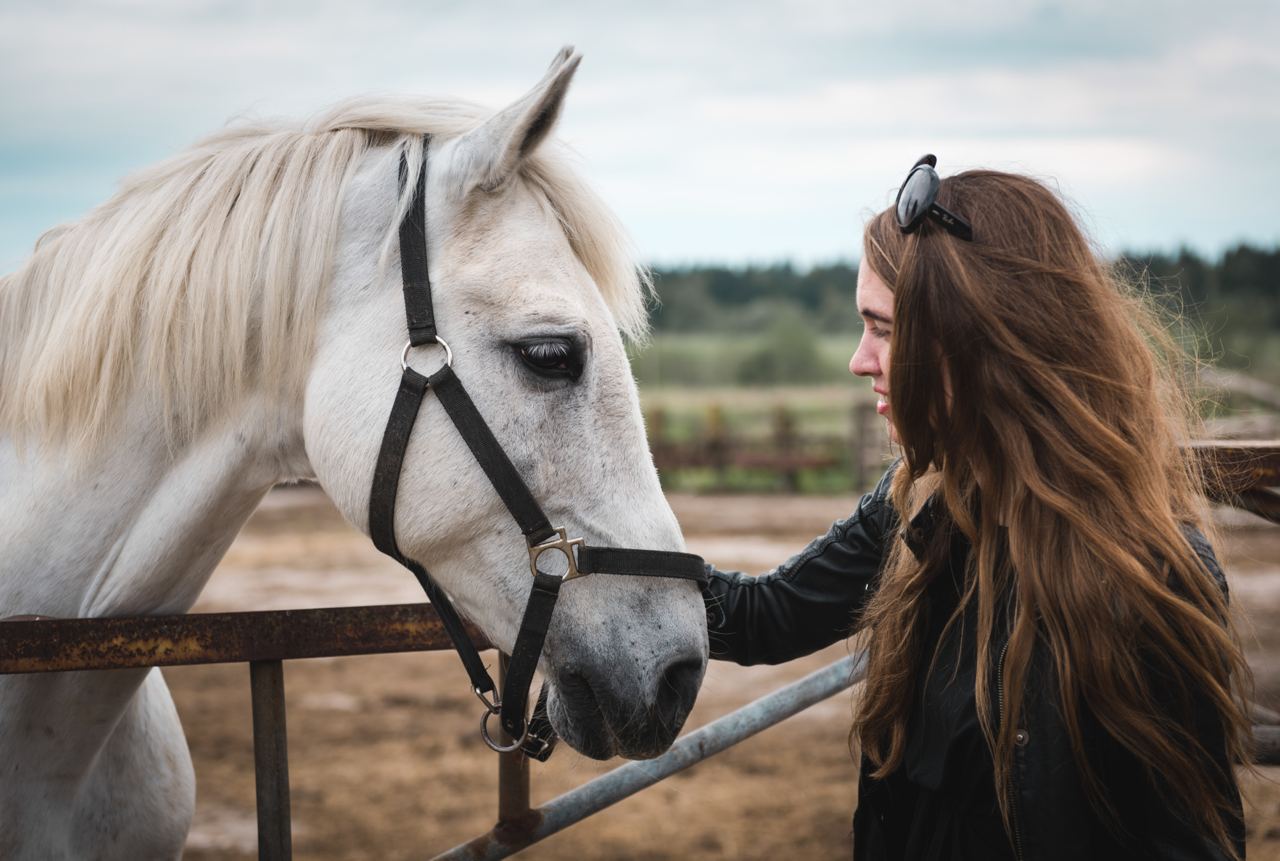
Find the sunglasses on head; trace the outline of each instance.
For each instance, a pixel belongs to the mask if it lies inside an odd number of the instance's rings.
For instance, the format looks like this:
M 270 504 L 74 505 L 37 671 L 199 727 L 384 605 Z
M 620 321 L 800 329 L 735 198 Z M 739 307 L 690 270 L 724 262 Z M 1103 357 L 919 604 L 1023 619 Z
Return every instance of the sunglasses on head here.
M 903 233 L 913 233 L 926 218 L 932 219 L 944 227 L 951 234 L 963 240 L 972 241 L 973 233 L 969 223 L 940 205 L 936 200 L 940 185 L 940 179 L 935 169 L 937 157 L 929 153 L 917 161 L 900 187 L 895 205 L 897 222 Z

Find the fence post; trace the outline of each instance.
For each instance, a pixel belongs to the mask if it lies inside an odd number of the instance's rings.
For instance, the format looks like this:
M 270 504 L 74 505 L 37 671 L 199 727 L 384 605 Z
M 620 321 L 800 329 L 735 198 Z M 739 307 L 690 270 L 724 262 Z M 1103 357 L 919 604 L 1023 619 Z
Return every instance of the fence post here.
M 784 490 L 793 494 L 799 492 L 799 483 L 798 450 L 794 416 L 785 404 L 779 404 L 774 411 L 773 420 L 774 440 L 773 445 L 779 466 Z
M 869 489 L 874 478 L 873 471 L 880 458 L 882 444 L 879 429 L 876 425 L 876 410 L 874 402 L 859 400 L 854 405 L 852 415 L 853 424 L 851 446 L 852 474 L 854 489 L 858 492 L 863 492 Z
M 707 437 L 706 442 L 708 459 L 715 472 L 717 491 L 723 491 L 727 485 L 728 468 L 730 461 L 730 446 L 728 430 L 722 406 L 714 402 L 707 408 Z
M 283 671 L 283 663 L 279 660 L 250 661 L 259 857 L 268 861 L 291 861 L 291 825 Z
M 494 832 L 500 838 L 505 833 L 526 831 L 530 824 L 530 770 L 528 758 L 520 750 L 500 754 L 498 758 L 499 783 L 498 816 Z M 507 654 L 499 652 L 499 690 L 503 689 L 510 659 Z M 510 744 L 511 738 L 503 731 L 498 742 L 503 745 Z

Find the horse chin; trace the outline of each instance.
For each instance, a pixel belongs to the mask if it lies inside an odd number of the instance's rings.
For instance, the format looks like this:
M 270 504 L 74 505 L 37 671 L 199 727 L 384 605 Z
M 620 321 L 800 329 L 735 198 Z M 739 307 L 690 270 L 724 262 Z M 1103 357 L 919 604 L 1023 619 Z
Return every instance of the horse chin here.
M 570 675 L 566 680 L 549 681 L 551 691 L 548 701 L 548 712 L 552 726 L 562 741 L 574 750 L 592 759 L 606 760 L 617 754 L 619 746 L 617 740 L 604 717 L 600 705 L 590 687 Z

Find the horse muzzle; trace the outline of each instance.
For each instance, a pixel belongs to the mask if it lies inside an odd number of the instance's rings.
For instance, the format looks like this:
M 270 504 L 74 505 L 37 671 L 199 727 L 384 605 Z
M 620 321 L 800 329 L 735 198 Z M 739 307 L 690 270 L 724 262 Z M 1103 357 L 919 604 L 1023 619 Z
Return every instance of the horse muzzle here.
M 574 667 L 552 675 L 554 687 L 549 701 L 551 721 L 561 738 L 576 750 L 593 759 L 602 760 L 617 756 L 635 759 L 648 759 L 658 756 L 671 746 L 693 706 L 707 664 L 701 655 L 675 659 L 664 667 L 648 690 L 642 690 L 625 675 L 601 666 Z

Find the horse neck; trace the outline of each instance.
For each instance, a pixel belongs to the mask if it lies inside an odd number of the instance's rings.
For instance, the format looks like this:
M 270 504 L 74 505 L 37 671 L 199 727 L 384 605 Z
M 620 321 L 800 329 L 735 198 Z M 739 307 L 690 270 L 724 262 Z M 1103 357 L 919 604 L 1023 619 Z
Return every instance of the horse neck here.
M 175 450 L 166 443 L 159 414 L 126 408 L 120 429 L 89 465 L 73 465 L 58 452 L 16 454 L 9 442 L 0 437 L 0 616 L 34 614 L 58 617 L 84 617 L 182 613 L 193 604 L 219 559 L 265 492 L 280 478 L 294 476 L 288 464 L 303 447 L 275 429 L 289 426 L 277 408 L 248 407 Z M 0 786 L 0 808 L 8 817 L 23 809 L 30 828 L 70 828 L 63 820 L 81 793 L 100 785 L 86 782 L 96 768 L 108 784 L 124 774 L 181 788 L 185 751 L 172 706 L 157 675 L 150 697 L 135 698 L 151 670 L 133 670 L 0 676 L 0 758 L 17 778 Z M 23 787 L 38 787 L 40 803 L 24 807 Z M 128 811 L 133 797 L 126 793 L 111 802 Z
M 5 440 L 0 445 L 0 598 L 0 615 L 37 614 L 61 617 L 180 613 L 188 610 L 241 526 L 272 484 L 303 472 L 300 432 L 286 431 L 278 408 L 249 400 L 241 411 L 174 451 L 165 441 L 157 415 L 127 409 L 119 433 L 87 467 L 51 453 L 18 455 Z

